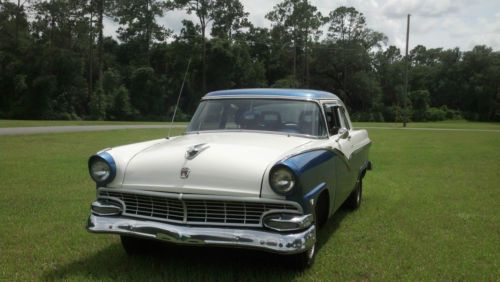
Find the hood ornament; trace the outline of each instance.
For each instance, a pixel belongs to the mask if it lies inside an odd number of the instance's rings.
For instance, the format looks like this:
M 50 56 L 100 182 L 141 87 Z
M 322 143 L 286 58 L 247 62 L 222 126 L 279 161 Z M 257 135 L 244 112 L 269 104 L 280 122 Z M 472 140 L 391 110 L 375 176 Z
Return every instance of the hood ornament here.
M 185 154 L 185 158 L 189 160 L 193 159 L 200 153 L 209 147 L 209 145 L 205 143 L 201 143 L 203 144 L 199 144 L 189 147 Z
M 190 169 L 186 167 L 184 167 L 181 169 L 180 176 L 183 179 L 187 179 L 189 177 Z

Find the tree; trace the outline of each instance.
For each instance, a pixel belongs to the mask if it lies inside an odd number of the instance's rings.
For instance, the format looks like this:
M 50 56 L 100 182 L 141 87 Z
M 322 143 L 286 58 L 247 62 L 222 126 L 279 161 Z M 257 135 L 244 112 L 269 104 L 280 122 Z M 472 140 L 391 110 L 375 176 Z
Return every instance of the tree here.
M 23 61 L 30 43 L 29 25 L 23 5 L 16 5 L 10 2 L 0 2 L 0 117 L 2 112 L 5 116 L 10 116 L 16 106 L 26 93 L 28 87 L 27 83 L 26 66 Z
M 258 87 L 309 87 L 333 92 L 342 98 L 351 111 L 353 119 L 373 121 L 400 121 L 404 104 L 412 105 L 407 111 L 413 120 L 435 120 L 464 117 L 470 120 L 500 120 L 500 53 L 487 46 L 477 46 L 468 51 L 417 46 L 410 51 L 409 98 L 403 95 L 403 76 L 406 62 L 398 48 L 392 46 L 382 49 L 388 39 L 381 33 L 370 29 L 363 14 L 351 7 L 340 7 L 329 13 L 326 21 L 328 32 L 325 37 L 320 37 L 324 18 L 307 0 L 281 0 L 266 16 L 273 22 L 270 29 L 252 26 L 240 0 L 145 0 L 141 2 L 129 0 L 59 0 L 45 1 L 0 1 L 0 118 L 78 119 L 82 118 L 113 119 L 165 119 L 173 112 L 189 59 L 191 63 L 179 105 L 185 120 L 193 113 L 206 89 Z M 160 16 L 173 8 L 182 8 L 198 17 L 194 23 L 184 18 L 181 31 L 170 40 L 165 40 L 170 31 L 157 22 Z M 104 36 L 102 23 L 108 15 L 120 23 L 119 40 Z M 205 34 L 210 27 L 211 37 Z
M 329 24 L 328 33 L 328 39 L 338 42 L 338 41 L 343 42 L 357 40 L 361 38 L 363 34 L 366 27 L 366 21 L 364 15 L 356 10 L 354 7 L 348 7 L 342 6 L 330 12 L 328 19 Z
M 323 44 L 318 46 L 318 58 L 316 64 L 317 69 L 325 75 L 326 80 L 321 81 L 324 88 L 327 83 L 354 109 L 366 111 L 366 105 L 373 107 L 379 103 L 372 101 L 365 101 L 359 88 L 360 85 L 371 85 L 374 89 L 364 89 L 377 94 L 380 90 L 380 84 L 372 74 L 373 68 L 371 51 L 374 47 L 381 46 L 385 41 L 385 36 L 366 27 L 366 22 L 363 14 L 352 7 L 340 7 L 329 13 L 327 21 L 329 25 L 329 32 L 326 39 Z M 372 99 L 379 99 L 379 95 L 373 95 Z M 374 107 L 369 109 L 375 111 Z
M 306 0 L 285 0 L 275 6 L 274 6 L 272 11 L 266 14 L 266 18 L 273 22 L 273 28 L 282 32 L 285 33 L 282 38 L 286 40 L 285 44 L 291 43 L 293 50 L 293 78 L 297 80 L 297 48 L 304 48 L 304 63 L 306 75 L 306 85 L 310 84 L 309 83 L 308 52 L 308 43 L 311 36 L 318 36 L 319 32 L 319 27 L 323 24 L 324 20 L 320 12 Z
M 102 88 L 98 87 L 91 97 L 90 102 L 90 110 L 91 118 L 95 120 L 104 120 L 106 117 L 106 112 L 107 108 L 106 97 Z
M 475 46 L 472 50 L 464 53 L 462 65 L 464 71 L 465 85 L 465 92 L 461 100 L 461 108 L 467 110 L 469 118 L 477 120 L 493 120 L 496 114 L 496 98 L 498 89 L 500 86 L 500 81 L 498 78 L 500 74 L 500 54 L 494 51 L 490 48 L 486 46 Z
M 151 45 L 155 41 L 163 42 L 171 35 L 172 31 L 157 23 L 156 18 L 164 15 L 164 11 L 171 8 L 167 4 L 159 0 L 147 0 L 143 1 L 127 0 L 117 0 L 113 10 L 114 19 L 121 25 L 118 30 L 119 39 L 127 44 L 136 45 L 139 52 L 140 61 L 136 62 L 140 65 L 149 65 L 149 53 Z
M 174 2 L 170 2 L 174 7 L 185 8 L 188 14 L 194 13 L 197 17 L 199 21 L 202 40 L 202 92 L 206 92 L 206 78 L 207 72 L 206 49 L 206 29 L 208 25 L 214 18 L 214 13 L 213 13 L 216 0 L 171 0 Z
M 242 28 L 251 26 L 251 24 L 248 20 L 249 13 L 244 11 L 244 8 L 242 4 L 239 0 L 215 0 L 212 13 L 213 21 L 211 35 L 218 38 L 225 38 L 232 39 L 234 35 L 240 32 Z
M 139 67 L 133 71 L 130 79 L 130 83 L 129 87 L 131 104 L 135 108 L 145 117 L 149 116 L 151 117 L 165 115 L 165 102 L 166 96 L 165 89 L 160 80 L 151 67 Z
M 109 107 L 109 115 L 112 119 L 117 120 L 126 120 L 131 118 L 134 113 L 134 111 L 131 106 L 130 101 L 128 90 L 124 86 L 120 86 L 120 87 L 116 89 L 112 97 L 113 97 L 112 103 Z
M 429 109 L 430 98 L 430 94 L 429 91 L 425 90 L 417 90 L 409 93 L 409 97 L 411 101 L 413 112 L 412 120 L 415 121 L 425 121 L 427 112 Z

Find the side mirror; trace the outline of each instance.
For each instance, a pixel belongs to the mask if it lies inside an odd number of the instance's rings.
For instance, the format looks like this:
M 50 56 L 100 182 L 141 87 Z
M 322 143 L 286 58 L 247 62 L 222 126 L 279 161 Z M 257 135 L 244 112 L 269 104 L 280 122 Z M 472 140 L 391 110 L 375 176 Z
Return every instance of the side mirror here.
M 337 143 L 340 139 L 344 139 L 348 138 L 349 134 L 349 131 L 345 128 L 340 128 L 338 132 L 338 138 L 336 140 Z

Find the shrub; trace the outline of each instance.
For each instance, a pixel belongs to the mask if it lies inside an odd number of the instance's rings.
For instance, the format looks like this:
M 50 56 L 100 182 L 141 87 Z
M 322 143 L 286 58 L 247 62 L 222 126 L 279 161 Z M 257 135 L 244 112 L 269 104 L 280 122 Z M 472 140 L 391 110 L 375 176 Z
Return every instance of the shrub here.
M 446 105 L 442 105 L 441 108 L 444 112 L 445 110 L 446 119 L 453 120 L 459 120 L 463 119 L 463 117 L 460 111 L 460 110 L 449 109 Z
M 425 114 L 425 117 L 427 121 L 441 121 L 446 119 L 446 113 L 443 109 L 439 108 L 430 107 Z
M 413 91 L 409 93 L 413 112 L 412 115 L 412 120 L 415 121 L 425 121 L 426 119 L 426 115 L 429 108 L 430 94 L 427 90 L 416 90 L 418 91 Z

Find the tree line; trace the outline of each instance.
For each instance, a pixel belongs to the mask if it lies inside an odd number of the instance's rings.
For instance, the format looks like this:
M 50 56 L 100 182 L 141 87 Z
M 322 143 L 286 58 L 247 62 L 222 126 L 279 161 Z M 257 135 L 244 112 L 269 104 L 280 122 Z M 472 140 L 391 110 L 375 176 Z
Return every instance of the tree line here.
M 388 46 L 385 35 L 368 27 L 364 15 L 352 7 L 340 7 L 324 15 L 306 0 L 284 0 L 276 5 L 265 16 L 272 23 L 270 28 L 255 27 L 248 19 L 248 14 L 239 0 L 78 0 L 19 1 L 0 1 L 0 118 L 17 119 L 98 119 L 121 120 L 168 120 L 172 115 L 187 65 L 191 61 L 177 116 L 179 120 L 188 120 L 206 91 L 235 88 L 263 87 L 319 89 L 335 93 L 349 106 L 353 120 L 366 121 L 427 121 L 464 118 L 469 120 L 500 121 L 500 53 L 486 46 L 475 46 L 471 51 L 415 46 L 406 58 L 396 46 Z M 158 19 L 175 10 L 185 10 L 194 20 L 182 19 L 182 29 L 177 33 L 159 23 Z M 103 35 L 105 17 L 117 22 L 117 40 Z M 408 91 L 405 87 L 405 71 L 408 66 Z

